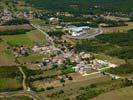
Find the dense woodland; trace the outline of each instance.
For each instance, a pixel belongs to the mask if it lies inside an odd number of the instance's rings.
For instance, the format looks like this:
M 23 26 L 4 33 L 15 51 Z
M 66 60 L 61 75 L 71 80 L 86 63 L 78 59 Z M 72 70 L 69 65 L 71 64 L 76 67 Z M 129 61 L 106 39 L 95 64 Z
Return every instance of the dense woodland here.
M 124 74 L 132 74 L 133 72 L 133 65 L 131 64 L 122 64 L 124 65 L 120 65 L 120 66 L 116 68 L 112 68 L 106 71 L 110 73 L 119 75 Z
M 103 52 L 108 55 L 117 57 L 123 59 L 133 59 L 133 55 L 132 57 L 133 51 L 133 30 L 131 30 L 125 33 L 116 33 L 106 34 L 102 34 L 98 36 L 96 36 L 96 38 L 92 40 L 83 40 L 77 43 L 76 46 L 76 50 L 79 51 L 94 52 L 98 53 Z
M 116 12 L 119 12 L 120 15 L 121 11 L 123 13 L 127 13 L 125 14 L 133 12 L 133 5 L 132 7 L 133 1 L 131 0 L 116 0 L 118 1 L 114 0 L 24 0 L 28 3 L 34 7 L 41 9 L 47 9 L 53 11 L 66 11 L 71 13 L 80 14 L 84 14 L 82 13 L 86 14 L 88 13 L 92 14 L 97 13 L 97 14 L 99 13 L 114 12 L 112 13 Z
M 56 36 L 56 37 L 60 37 L 65 34 L 63 33 L 65 32 L 59 31 L 56 31 L 52 32 L 47 32 L 48 34 L 49 35 L 53 37 Z

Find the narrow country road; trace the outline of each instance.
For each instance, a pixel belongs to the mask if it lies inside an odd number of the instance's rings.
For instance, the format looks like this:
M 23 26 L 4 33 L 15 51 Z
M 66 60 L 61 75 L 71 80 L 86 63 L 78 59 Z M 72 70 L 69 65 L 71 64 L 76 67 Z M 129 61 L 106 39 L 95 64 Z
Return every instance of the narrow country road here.
M 53 38 L 52 38 L 44 31 L 43 31 L 39 25 L 35 25 L 31 23 L 31 26 L 38 30 L 45 35 L 47 39 L 51 42 L 52 46 L 53 46 L 59 50 L 62 54 L 65 54 L 64 51 L 63 51 L 59 48 L 56 47 L 54 42 Z
M 10 97 L 17 96 L 27 96 L 31 98 L 33 98 L 33 100 L 44 100 L 44 98 L 39 95 L 37 95 L 39 94 L 34 91 L 30 90 L 29 91 L 26 85 L 26 76 L 24 72 L 23 71 L 22 67 L 18 67 L 23 77 L 23 82 L 22 80 L 23 89 L 25 90 L 20 91 L 6 92 L 0 92 L 0 98 Z
M 27 90 L 26 83 L 26 76 L 24 72 L 23 71 L 22 67 L 18 67 L 21 73 L 22 73 L 23 79 L 22 83 L 24 91 L 25 90 Z

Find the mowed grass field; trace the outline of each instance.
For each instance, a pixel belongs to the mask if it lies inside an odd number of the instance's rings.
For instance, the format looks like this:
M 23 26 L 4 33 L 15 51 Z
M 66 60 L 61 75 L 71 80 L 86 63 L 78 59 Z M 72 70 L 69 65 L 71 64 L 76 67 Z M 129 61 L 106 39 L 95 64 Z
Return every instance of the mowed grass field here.
M 110 33 L 115 32 L 113 33 L 118 32 L 125 32 L 129 30 L 133 29 L 133 22 L 127 22 L 125 23 L 129 25 L 127 26 L 114 27 L 104 28 L 103 29 L 103 33 Z
M 90 100 L 133 100 L 133 86 L 129 86 L 131 87 L 128 87 L 120 89 L 113 91 L 103 94 L 100 95 Z

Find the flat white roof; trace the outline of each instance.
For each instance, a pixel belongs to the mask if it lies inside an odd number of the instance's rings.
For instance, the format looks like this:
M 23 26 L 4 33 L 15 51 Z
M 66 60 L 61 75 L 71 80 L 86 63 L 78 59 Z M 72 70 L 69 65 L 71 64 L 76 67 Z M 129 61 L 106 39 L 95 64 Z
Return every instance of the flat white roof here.
M 76 32 L 84 30 L 82 29 L 87 29 L 91 27 L 87 26 L 83 26 L 79 27 L 73 26 L 68 26 L 67 29 L 70 30 L 75 31 Z

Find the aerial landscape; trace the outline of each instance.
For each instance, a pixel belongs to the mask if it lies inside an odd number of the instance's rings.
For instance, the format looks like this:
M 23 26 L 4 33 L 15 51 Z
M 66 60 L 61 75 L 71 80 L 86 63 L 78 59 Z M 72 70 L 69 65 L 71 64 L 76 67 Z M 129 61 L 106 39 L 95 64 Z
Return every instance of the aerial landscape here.
M 0 100 L 133 100 L 133 0 L 0 0 Z

